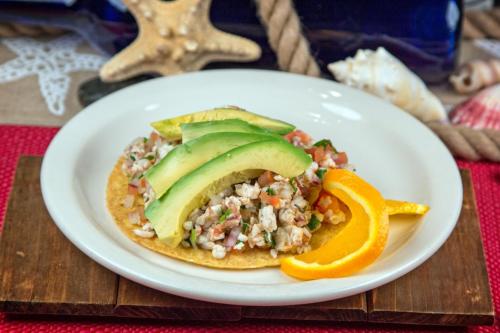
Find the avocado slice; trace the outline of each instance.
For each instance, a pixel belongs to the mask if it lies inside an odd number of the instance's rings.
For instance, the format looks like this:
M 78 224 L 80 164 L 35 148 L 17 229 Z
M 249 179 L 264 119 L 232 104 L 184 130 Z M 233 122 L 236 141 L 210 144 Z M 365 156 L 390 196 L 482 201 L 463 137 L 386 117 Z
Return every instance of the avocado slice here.
M 210 196 L 216 194 L 233 184 L 241 182 L 247 179 L 256 177 L 264 170 L 269 170 L 286 177 L 294 177 L 303 173 L 312 163 L 311 157 L 302 150 L 281 139 L 271 139 L 251 143 L 237 147 L 218 156 L 202 165 L 184 176 L 174 183 L 166 193 L 147 207 L 145 214 L 153 226 L 159 239 L 169 246 L 175 247 L 181 242 L 183 233 L 183 224 L 191 211 L 207 202 Z
M 227 133 L 210 133 L 199 137 L 177 147 L 166 155 L 159 163 L 146 172 L 145 177 L 148 182 L 152 187 L 157 198 L 161 197 L 168 189 L 172 185 L 180 178 L 189 172 L 215 157 L 241 145 L 257 141 L 268 140 L 273 137 L 266 135 L 247 133 L 225 132 Z
M 267 129 L 277 134 L 284 135 L 294 130 L 295 126 L 288 123 L 252 113 L 237 107 L 223 107 L 225 108 L 220 108 L 192 113 L 177 117 L 162 120 L 151 123 L 151 126 L 167 139 L 172 140 L 179 140 L 181 137 L 181 133 L 180 124 L 185 123 L 219 120 L 230 119 L 240 119 L 250 123 Z
M 201 122 L 187 123 L 180 125 L 182 133 L 182 142 L 185 143 L 199 137 L 210 133 L 223 132 L 229 132 L 250 133 L 271 136 L 269 135 L 279 138 L 280 136 L 260 127 L 251 124 L 245 121 L 238 119 L 227 119 L 225 120 L 221 120 Z

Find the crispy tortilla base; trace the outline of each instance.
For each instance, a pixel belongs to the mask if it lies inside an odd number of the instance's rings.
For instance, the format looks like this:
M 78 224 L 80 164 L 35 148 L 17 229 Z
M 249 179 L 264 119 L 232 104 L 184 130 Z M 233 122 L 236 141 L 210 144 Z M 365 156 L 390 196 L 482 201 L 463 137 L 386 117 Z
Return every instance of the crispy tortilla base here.
M 272 258 L 268 250 L 256 249 L 247 249 L 241 252 L 232 252 L 222 259 L 217 259 L 212 256 L 211 251 L 199 249 L 185 248 L 181 246 L 174 248 L 170 248 L 155 237 L 150 239 L 140 237 L 134 234 L 133 230 L 138 227 L 128 222 L 128 213 L 137 208 L 127 209 L 123 207 L 122 202 L 127 194 L 128 184 L 128 180 L 121 170 L 123 159 L 122 157 L 115 166 L 109 178 L 106 196 L 107 204 L 108 208 L 116 223 L 125 234 L 131 239 L 137 243 L 149 249 L 167 256 L 195 264 L 214 268 L 227 269 L 249 269 L 275 266 L 279 266 L 280 262 L 279 259 L 291 255 L 287 254 L 281 254 L 276 258 Z M 344 226 L 323 225 L 320 230 L 314 233 L 311 243 L 313 249 L 320 246 L 340 230 Z

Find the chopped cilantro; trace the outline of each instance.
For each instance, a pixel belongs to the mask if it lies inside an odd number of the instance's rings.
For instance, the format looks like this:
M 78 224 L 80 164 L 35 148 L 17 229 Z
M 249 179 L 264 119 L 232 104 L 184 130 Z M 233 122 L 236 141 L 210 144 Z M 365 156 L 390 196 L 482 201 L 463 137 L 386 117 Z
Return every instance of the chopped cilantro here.
M 229 209 L 228 209 L 223 212 L 223 213 L 219 218 L 219 223 L 221 223 L 225 221 L 231 214 L 231 210 Z
M 136 157 L 134 155 L 130 155 L 130 159 L 133 161 L 136 161 Z
M 250 224 L 248 222 L 244 221 L 242 223 L 242 227 L 241 231 L 243 234 L 247 234 L 245 233 L 249 230 Z
M 321 179 L 323 179 L 324 174 L 326 173 L 327 169 L 323 168 L 319 168 L 316 172 L 316 175 Z
M 293 193 L 296 193 L 297 192 L 296 179 L 297 178 L 294 177 L 290 178 L 290 182 L 289 180 L 291 187 L 292 185 Z
M 307 225 L 307 228 L 308 226 L 309 230 L 314 231 L 319 228 L 319 227 L 321 223 L 317 217 L 315 216 L 317 215 L 312 215 L 310 221 Z
M 264 235 L 264 239 L 266 243 L 267 244 L 271 246 L 271 248 L 274 248 L 276 246 L 275 241 L 270 232 L 266 231 Z
M 191 231 L 189 239 L 190 242 L 192 247 L 195 248 L 197 248 L 196 243 L 197 237 L 195 228 L 194 228 L 192 229 L 191 230 Z
M 267 194 L 271 196 L 272 196 L 276 195 L 275 191 L 270 187 L 268 187 L 266 191 Z
M 155 159 L 156 158 L 152 155 L 148 155 L 147 157 L 146 155 L 146 159 L 148 159 L 150 161 Z
M 147 137 L 143 137 L 143 142 L 146 143 L 148 142 L 148 138 Z
M 326 139 L 321 139 L 323 140 L 317 141 L 317 142 L 313 144 L 313 146 L 318 147 L 322 147 L 324 148 L 331 147 L 334 152 L 337 153 L 337 152 L 336 148 L 335 148 L 330 140 Z

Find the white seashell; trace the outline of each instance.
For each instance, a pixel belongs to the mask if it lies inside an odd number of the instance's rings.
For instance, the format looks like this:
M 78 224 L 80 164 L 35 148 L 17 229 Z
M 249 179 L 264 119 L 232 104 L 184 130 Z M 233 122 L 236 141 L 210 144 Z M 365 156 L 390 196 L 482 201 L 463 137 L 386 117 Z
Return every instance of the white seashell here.
M 348 85 L 368 92 L 387 100 L 412 114 L 416 117 L 424 121 L 429 121 L 442 120 L 446 119 L 446 115 L 444 107 L 437 97 L 429 91 L 423 81 L 415 74 L 408 69 L 404 64 L 382 47 L 379 47 L 376 51 L 368 50 L 358 50 L 354 58 L 350 57 L 343 61 L 340 61 L 329 64 L 328 68 L 338 81 Z
M 488 128 L 491 129 L 500 130 L 500 83 L 483 90 L 457 106 L 450 114 L 450 119 L 453 124 L 459 124 L 478 129 Z
M 450 82 L 454 87 L 456 91 L 462 94 L 474 92 L 480 89 L 500 82 L 500 60 L 496 59 L 491 59 L 489 60 L 474 60 L 469 62 L 462 66 L 458 72 L 450 77 Z

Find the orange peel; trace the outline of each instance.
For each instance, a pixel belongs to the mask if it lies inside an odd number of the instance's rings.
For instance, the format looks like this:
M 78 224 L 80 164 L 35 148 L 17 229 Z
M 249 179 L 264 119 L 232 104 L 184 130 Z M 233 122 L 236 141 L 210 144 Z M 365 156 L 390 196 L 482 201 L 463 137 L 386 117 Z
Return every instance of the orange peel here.
M 410 215 L 422 215 L 426 214 L 429 210 L 429 206 L 412 202 L 394 200 L 386 199 L 386 207 L 388 215 L 397 215 L 401 214 Z
M 368 266 L 378 258 L 384 249 L 388 238 L 389 222 L 385 201 L 381 194 L 372 186 L 354 173 L 344 169 L 331 169 L 325 174 L 323 182 L 323 189 L 341 200 L 351 210 L 351 219 L 341 231 L 322 246 L 309 252 L 299 255 L 282 259 L 281 264 L 282 271 L 291 276 L 304 280 L 313 279 L 338 277 L 350 275 Z

